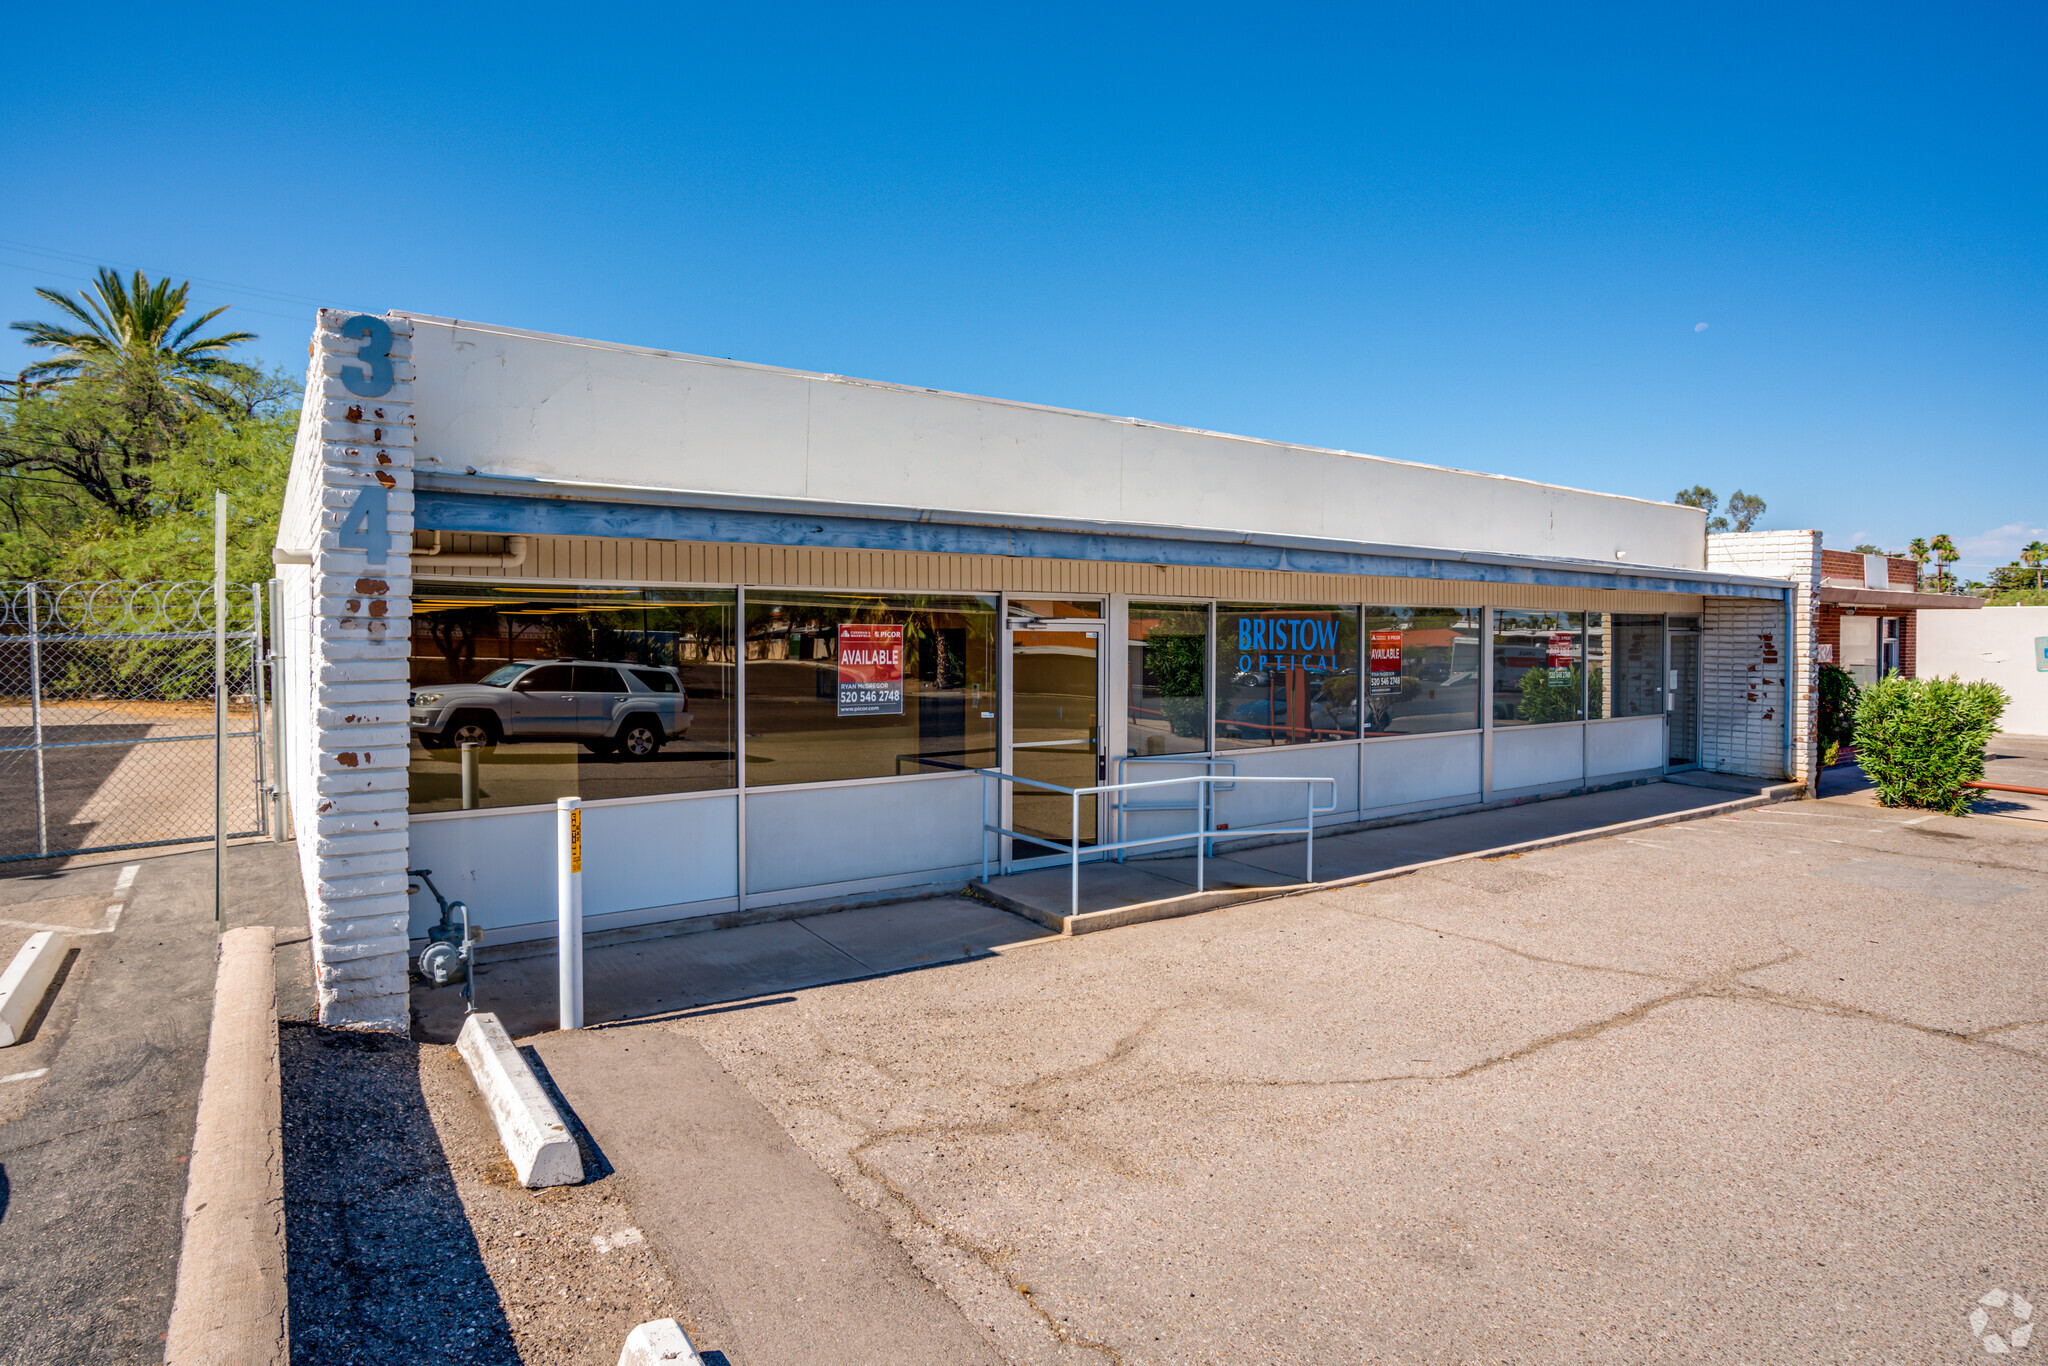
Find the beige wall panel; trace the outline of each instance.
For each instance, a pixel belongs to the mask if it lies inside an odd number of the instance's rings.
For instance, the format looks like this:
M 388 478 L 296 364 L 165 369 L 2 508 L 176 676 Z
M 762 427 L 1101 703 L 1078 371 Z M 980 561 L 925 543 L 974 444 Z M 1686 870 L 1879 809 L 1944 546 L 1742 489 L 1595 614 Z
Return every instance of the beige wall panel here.
M 430 558 L 415 558 L 414 571 L 420 578 L 523 579 L 538 581 L 727 584 L 767 587 L 1087 596 L 1123 593 L 1142 598 L 1214 598 L 1230 601 L 1505 607 L 1684 613 L 1701 610 L 1698 595 L 1600 591 L 1511 584 L 1479 584 L 1444 580 L 1227 570 L 1103 561 L 1077 561 L 568 537 L 533 537 L 525 565 L 512 569 L 442 569 Z M 503 538 L 451 532 L 442 537 L 447 554 L 485 554 L 502 552 Z

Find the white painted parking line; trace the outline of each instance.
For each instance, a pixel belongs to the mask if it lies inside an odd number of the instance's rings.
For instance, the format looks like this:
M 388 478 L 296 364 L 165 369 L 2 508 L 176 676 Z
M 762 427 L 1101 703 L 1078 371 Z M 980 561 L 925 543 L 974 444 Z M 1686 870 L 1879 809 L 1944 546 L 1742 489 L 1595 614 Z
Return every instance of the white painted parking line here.
M 82 929 L 77 926 L 8 920 L 0 920 L 0 928 L 23 929 L 33 932 L 49 931 L 71 936 L 87 936 L 99 934 L 104 931 Z
M 4 1076 L 0 1076 L 0 1084 L 30 1080 L 38 1078 L 48 1074 L 49 1068 L 43 1067 Z
M 119 919 L 124 908 L 122 903 L 116 903 L 107 907 L 100 933 L 112 933 L 117 926 Z
M 139 870 L 140 864 L 131 864 L 123 866 L 115 885 L 116 894 L 125 894 L 133 885 Z

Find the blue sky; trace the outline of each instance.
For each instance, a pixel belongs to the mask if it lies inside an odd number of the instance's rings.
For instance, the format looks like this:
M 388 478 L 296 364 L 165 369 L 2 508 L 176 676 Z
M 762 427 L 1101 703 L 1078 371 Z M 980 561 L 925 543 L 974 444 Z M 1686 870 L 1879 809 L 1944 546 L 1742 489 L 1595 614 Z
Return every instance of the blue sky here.
M 1155 419 L 1660 498 L 1695 481 L 1764 495 L 1767 527 L 1822 527 L 1833 546 L 1951 532 L 1979 569 L 2048 531 L 2048 136 L 2041 72 L 2048 22 L 2039 6 L 1612 7 L 817 9 L 423 9 L 368 6 L 177 9 L 117 5 L 11 14 L 4 52 L 5 193 L 0 195 L 0 315 L 45 316 L 34 285 L 77 288 L 97 260 L 174 273 L 262 337 L 259 354 L 298 372 L 313 304 L 416 311 Z M 12 334 L 0 342 L 0 371 L 25 363 Z

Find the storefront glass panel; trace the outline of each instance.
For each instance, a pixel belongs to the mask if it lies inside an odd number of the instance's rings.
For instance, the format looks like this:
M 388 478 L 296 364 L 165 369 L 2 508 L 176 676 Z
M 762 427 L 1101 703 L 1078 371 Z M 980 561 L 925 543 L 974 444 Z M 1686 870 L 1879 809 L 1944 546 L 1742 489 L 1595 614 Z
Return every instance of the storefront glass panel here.
M 1208 706 L 1205 687 L 1208 670 L 1208 609 L 1203 605 L 1131 603 L 1128 616 L 1129 684 L 1127 727 L 1129 753 L 1139 755 L 1204 752 L 1208 746 Z
M 1074 789 L 1091 787 L 1102 781 L 1099 693 L 1100 630 L 1092 627 L 1064 629 L 1050 623 L 1011 631 L 1013 722 L 1011 740 L 1012 772 L 1020 778 Z M 1052 837 L 1062 847 L 1075 836 L 1085 845 L 1097 842 L 1098 797 L 1079 799 L 1019 784 L 1011 787 L 1011 829 Z M 1055 852 L 1051 847 L 1018 847 L 1018 856 L 1029 857 Z
M 410 655 L 410 811 L 421 813 L 465 808 L 463 741 L 478 745 L 466 790 L 472 808 L 551 804 L 564 795 L 598 799 L 713 790 L 733 786 L 733 592 L 728 591 L 507 586 L 415 580 Z
M 1365 735 L 1430 733 L 1476 729 L 1480 724 L 1481 613 L 1477 608 L 1420 608 L 1367 606 L 1363 626 L 1367 657 L 1363 726 Z
M 756 787 L 968 770 L 997 764 L 1000 624 L 994 595 L 858 595 L 749 590 L 746 605 L 747 785 Z
M 1360 682 L 1359 614 L 1356 607 L 1225 604 L 1216 609 L 1219 647 L 1215 653 L 1216 742 L 1218 751 L 1352 738 L 1358 734 Z
M 1584 720 L 1584 613 L 1499 609 L 1495 612 L 1493 722 L 1498 727 Z
M 1605 688 L 1595 690 L 1594 716 L 1633 717 L 1662 715 L 1665 709 L 1665 670 L 1663 660 L 1664 622 L 1660 615 L 1617 615 L 1612 618 L 1611 662 L 1604 675 Z

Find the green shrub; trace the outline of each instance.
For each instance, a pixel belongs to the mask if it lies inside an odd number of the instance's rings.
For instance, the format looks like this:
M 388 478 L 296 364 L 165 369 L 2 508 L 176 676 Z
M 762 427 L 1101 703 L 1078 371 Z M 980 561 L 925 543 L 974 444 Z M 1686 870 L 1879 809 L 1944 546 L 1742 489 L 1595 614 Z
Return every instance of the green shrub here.
M 1853 678 L 1846 670 L 1834 665 L 1821 665 L 1819 672 L 1819 701 L 1818 716 L 1819 738 L 1822 743 L 1846 744 L 1853 741 L 1860 690 Z
M 2001 688 L 1986 682 L 1963 683 L 1957 678 L 1910 679 L 1893 674 L 1863 690 L 1854 720 L 1859 763 L 1876 786 L 1879 799 L 1885 806 L 1910 806 L 1965 816 L 1977 793 L 1963 785 L 1984 775 L 1984 750 L 1994 733 L 2009 698 Z

